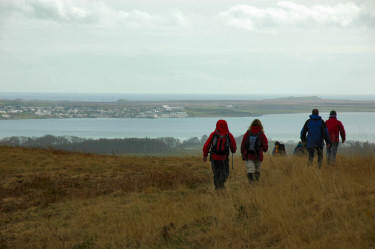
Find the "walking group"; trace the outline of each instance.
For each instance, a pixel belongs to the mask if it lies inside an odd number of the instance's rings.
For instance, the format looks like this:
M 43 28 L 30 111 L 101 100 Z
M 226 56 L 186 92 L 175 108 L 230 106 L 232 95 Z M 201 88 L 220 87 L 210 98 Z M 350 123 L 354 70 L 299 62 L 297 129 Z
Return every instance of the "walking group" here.
M 319 114 L 319 109 L 313 109 L 312 114 L 305 123 L 300 133 L 300 140 L 293 154 L 303 154 L 306 150 L 308 153 L 308 165 L 312 165 L 315 151 L 317 155 L 317 162 L 320 169 L 323 159 L 323 153 L 324 143 L 327 147 L 327 164 L 334 164 L 336 159 L 340 136 L 343 144 L 346 139 L 345 129 L 341 122 L 337 118 L 337 113 L 333 109 L 330 113 L 329 119 L 325 122 Z M 218 120 L 216 124 L 216 129 L 210 135 L 203 147 L 203 161 L 207 162 L 209 153 L 211 163 L 214 181 L 215 189 L 223 189 L 226 181 L 229 175 L 229 155 L 235 153 L 237 149 L 236 141 L 231 133 L 225 120 Z M 260 171 L 263 160 L 263 152 L 268 152 L 268 140 L 264 132 L 263 125 L 259 119 L 254 119 L 248 129 L 244 134 L 241 144 L 241 154 L 242 158 L 245 162 L 248 181 L 252 183 L 260 180 Z M 285 155 L 285 146 L 277 141 L 272 155 Z

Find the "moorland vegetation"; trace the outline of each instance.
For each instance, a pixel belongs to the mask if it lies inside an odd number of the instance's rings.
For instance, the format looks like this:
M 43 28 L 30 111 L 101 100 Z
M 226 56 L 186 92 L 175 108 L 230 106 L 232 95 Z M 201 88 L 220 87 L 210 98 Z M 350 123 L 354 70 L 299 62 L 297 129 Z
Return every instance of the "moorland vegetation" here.
M 200 155 L 177 157 L 129 156 L 99 155 L 43 149 L 11 147 L 1 146 L 0 154 L 0 248 L 288 248 L 375 248 L 375 158 L 374 154 L 338 156 L 335 167 L 324 166 L 319 170 L 316 165 L 307 167 L 305 157 L 271 157 L 266 156 L 262 168 L 262 179 L 252 186 L 247 182 L 244 164 L 239 157 L 234 157 L 234 166 L 224 190 L 215 191 L 212 181 L 211 165 L 203 163 Z

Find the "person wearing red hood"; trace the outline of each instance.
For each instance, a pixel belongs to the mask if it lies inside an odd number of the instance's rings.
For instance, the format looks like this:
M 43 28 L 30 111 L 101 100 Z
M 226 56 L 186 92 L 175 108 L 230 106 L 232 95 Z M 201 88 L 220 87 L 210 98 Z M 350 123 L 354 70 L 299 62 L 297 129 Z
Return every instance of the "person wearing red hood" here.
M 339 144 L 339 134 L 341 137 L 342 143 L 344 143 L 346 139 L 346 135 L 344 127 L 341 122 L 337 119 L 337 114 L 335 110 L 332 110 L 330 113 L 329 120 L 326 121 L 326 126 L 327 126 L 331 141 L 331 146 L 327 148 L 327 162 L 328 164 L 333 163 L 335 163 L 336 160 L 336 156 Z
M 216 124 L 216 128 L 214 132 L 212 132 L 203 147 L 203 161 L 207 162 L 208 153 L 210 153 L 210 158 L 212 169 L 214 176 L 214 181 L 215 189 L 220 189 L 224 188 L 224 184 L 229 174 L 229 161 L 228 157 L 230 152 L 235 153 L 237 148 L 236 146 L 236 142 L 233 136 L 229 131 L 227 123 L 225 120 L 218 120 Z
M 254 182 L 254 177 L 259 182 L 260 174 L 260 169 L 263 159 L 263 152 L 267 152 L 268 148 L 268 140 L 264 133 L 262 124 L 259 119 L 254 119 L 251 124 L 247 132 L 244 134 L 241 145 L 241 149 L 242 159 L 246 161 L 247 175 L 250 183 Z

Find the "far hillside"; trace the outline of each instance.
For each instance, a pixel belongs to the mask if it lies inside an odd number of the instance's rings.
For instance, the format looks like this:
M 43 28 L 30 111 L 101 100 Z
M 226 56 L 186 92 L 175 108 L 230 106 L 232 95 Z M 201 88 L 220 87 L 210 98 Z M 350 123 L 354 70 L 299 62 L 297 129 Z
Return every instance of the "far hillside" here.
M 238 117 L 257 116 L 267 114 L 303 113 L 310 112 L 313 107 L 318 107 L 322 110 L 330 110 L 334 109 L 339 112 L 371 112 L 375 111 L 375 101 L 325 99 L 315 96 L 295 97 L 291 96 L 286 98 L 267 99 L 259 100 L 239 100 L 235 99 L 229 100 L 159 100 L 139 101 L 121 100 L 110 102 L 66 101 L 51 101 L 29 100 L 12 100 L 0 99 L 0 119 L 29 119 L 74 118 L 175 118 L 198 117 Z

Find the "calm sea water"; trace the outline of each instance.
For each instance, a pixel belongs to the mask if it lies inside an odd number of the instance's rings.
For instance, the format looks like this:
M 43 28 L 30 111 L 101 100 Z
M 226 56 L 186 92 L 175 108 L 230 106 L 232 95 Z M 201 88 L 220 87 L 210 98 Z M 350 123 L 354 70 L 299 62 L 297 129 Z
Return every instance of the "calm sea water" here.
M 209 135 L 214 129 L 218 118 L 184 118 L 182 119 L 45 119 L 23 120 L 0 120 L 0 138 L 15 136 L 37 137 L 49 134 L 57 136 L 67 135 L 88 138 L 101 138 L 148 137 L 152 138 L 161 137 L 175 137 L 183 140 L 192 137 L 201 137 L 204 135 Z M 264 125 L 265 133 L 269 139 L 285 142 L 290 141 L 298 141 L 300 131 L 305 122 L 308 118 L 309 114 L 275 114 L 258 117 Z M 364 113 L 339 113 L 338 119 L 342 121 L 345 127 L 348 140 L 375 142 L 375 113 Z M 242 117 L 238 118 L 226 118 L 230 130 L 234 136 L 242 135 L 247 129 L 251 122 L 255 117 Z M 329 117 L 328 113 L 322 113 L 321 115 L 325 120 Z

